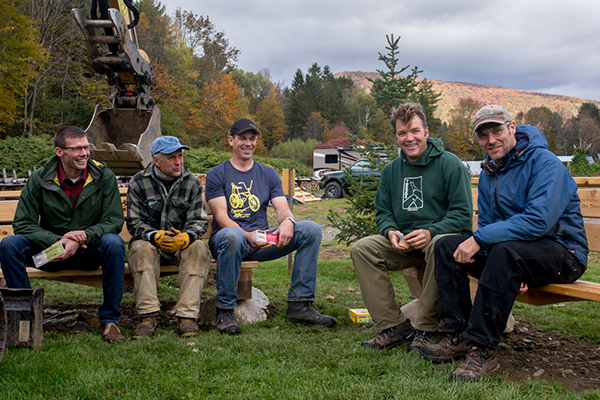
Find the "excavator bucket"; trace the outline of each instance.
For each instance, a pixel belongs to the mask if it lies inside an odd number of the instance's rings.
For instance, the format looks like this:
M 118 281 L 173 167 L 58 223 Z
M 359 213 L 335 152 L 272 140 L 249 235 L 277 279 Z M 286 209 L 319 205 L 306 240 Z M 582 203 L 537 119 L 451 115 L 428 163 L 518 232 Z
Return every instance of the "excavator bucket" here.
M 162 135 L 160 124 L 160 110 L 157 105 L 150 109 L 135 109 L 117 108 L 107 109 L 97 104 L 92 121 L 86 130 L 88 140 L 91 145 L 91 157 L 99 161 L 105 162 L 110 169 L 118 176 L 132 176 L 146 167 L 151 160 L 151 145 L 154 139 Z

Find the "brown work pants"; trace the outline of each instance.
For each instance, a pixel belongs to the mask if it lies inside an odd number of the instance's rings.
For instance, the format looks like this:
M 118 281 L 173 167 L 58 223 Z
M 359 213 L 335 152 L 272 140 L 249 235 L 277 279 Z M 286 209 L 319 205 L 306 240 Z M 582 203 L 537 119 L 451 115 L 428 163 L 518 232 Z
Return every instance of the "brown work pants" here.
M 207 245 L 200 240 L 196 240 L 185 249 L 176 253 L 174 258 L 166 263 L 179 266 L 178 279 L 179 291 L 175 308 L 175 315 L 179 317 L 196 319 L 200 310 L 200 302 L 201 294 L 207 279 L 210 259 L 210 253 Z M 134 280 L 134 290 L 136 301 L 136 309 L 139 316 L 161 311 L 157 288 L 160 276 L 161 253 L 159 249 L 147 241 L 139 240 L 130 245 L 128 260 L 130 270 Z
M 413 267 L 419 267 L 425 265 L 422 293 L 419 302 L 415 321 L 411 321 L 412 325 L 419 330 L 432 332 L 438 330 L 440 319 L 437 284 L 434 273 L 434 245 L 437 240 L 445 235 L 437 235 L 422 249 L 401 253 L 394 250 L 389 240 L 382 235 L 378 234 L 361 239 L 351 247 L 351 255 L 357 275 L 364 303 L 369 312 L 374 324 L 374 328 L 377 333 L 389 328 L 398 326 L 404 322 L 405 318 L 395 297 L 393 286 L 388 273 Z

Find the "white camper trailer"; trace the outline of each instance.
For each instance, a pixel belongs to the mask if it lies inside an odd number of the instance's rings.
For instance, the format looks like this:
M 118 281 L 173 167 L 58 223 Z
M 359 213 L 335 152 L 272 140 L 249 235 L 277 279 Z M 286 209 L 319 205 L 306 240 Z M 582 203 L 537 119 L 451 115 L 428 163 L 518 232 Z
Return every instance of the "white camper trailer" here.
M 316 179 L 320 179 L 323 172 L 342 170 L 345 165 L 348 168 L 361 158 L 360 153 L 356 150 L 352 148 L 348 148 L 344 149 L 340 148 L 336 148 L 332 149 L 315 149 L 313 153 L 313 174 Z

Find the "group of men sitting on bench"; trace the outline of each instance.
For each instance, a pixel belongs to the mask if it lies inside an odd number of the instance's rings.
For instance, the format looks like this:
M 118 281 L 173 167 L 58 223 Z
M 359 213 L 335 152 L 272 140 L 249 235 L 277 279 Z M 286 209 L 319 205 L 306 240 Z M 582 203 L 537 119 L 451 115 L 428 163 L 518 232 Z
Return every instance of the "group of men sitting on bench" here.
M 473 131 L 487 157 L 479 180 L 479 216 L 477 232 L 472 233 L 472 199 L 469 173 L 458 158 L 444 149 L 441 140 L 430 138 L 424 111 L 419 104 L 405 103 L 392 112 L 391 123 L 401 155 L 384 168 L 375 199 L 378 234 L 361 239 L 350 249 L 365 305 L 369 309 L 377 336 L 362 345 L 379 350 L 405 343 L 428 359 L 439 363 L 466 356 L 466 361 L 450 376 L 456 380 L 476 380 L 498 369 L 497 348 L 516 296 L 532 286 L 576 281 L 586 269 L 588 248 L 576 185 L 566 168 L 549 150 L 544 134 L 533 126 L 517 125 L 503 106 L 487 105 L 474 114 Z M 336 324 L 336 318 L 321 314 L 314 306 L 321 228 L 312 221 L 295 221 L 275 170 L 252 160 L 260 132 L 252 121 L 243 117 L 232 125 L 228 139 L 232 150 L 232 158 L 208 171 L 205 188 L 183 165 L 183 150 L 190 150 L 171 135 L 160 137 L 151 144 L 152 163 L 132 178 L 127 193 L 127 228 L 131 236 L 128 261 L 133 278 L 137 312 L 141 320 L 133 332 L 133 339 L 153 336 L 160 308 L 157 290 L 161 263 L 178 265 L 179 291 L 175 309 L 181 337 L 197 335 L 201 293 L 207 278 L 211 254 L 216 260 L 217 330 L 234 336 L 241 332 L 234 313 L 237 286 L 242 260 L 269 261 L 296 251 L 285 317 L 289 322 L 330 327 Z M 124 218 L 115 175 L 104 165 L 90 158 L 90 147 L 84 131 L 70 125 L 58 131 L 54 137 L 56 157 L 32 174 L 21 194 L 13 225 L 15 234 L 0 241 L 0 264 L 9 288 L 31 288 L 25 266 L 33 266 L 32 256 L 60 240 L 66 252 L 41 268 L 48 271 L 102 268 L 103 303 L 98 312 L 102 337 L 110 343 L 125 340 L 118 328 L 126 248 L 120 236 Z M 422 293 L 414 322 L 405 318 L 396 300 L 388 272 L 425 264 Z M 209 226 L 204 197 L 213 211 L 212 232 L 207 246 L 201 239 Z M 270 229 L 265 211 L 270 201 L 275 208 L 279 225 Z M 468 273 L 480 279 L 476 297 L 471 302 Z M 276 233 L 279 242 L 260 241 L 258 231 Z M 438 341 L 440 323 L 448 334 Z

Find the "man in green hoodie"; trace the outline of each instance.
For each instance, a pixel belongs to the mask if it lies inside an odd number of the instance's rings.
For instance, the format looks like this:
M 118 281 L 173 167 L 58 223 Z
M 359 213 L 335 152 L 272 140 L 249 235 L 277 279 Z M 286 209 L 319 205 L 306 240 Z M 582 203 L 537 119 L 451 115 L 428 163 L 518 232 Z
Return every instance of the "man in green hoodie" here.
M 377 349 L 391 348 L 403 343 L 412 342 L 408 349 L 420 351 L 423 346 L 436 340 L 439 323 L 439 309 L 437 287 L 434 275 L 434 264 L 433 253 L 435 241 L 445 235 L 470 233 L 472 226 L 472 205 L 470 177 L 462 162 L 454 155 L 444 150 L 442 140 L 429 138 L 429 133 L 424 112 L 419 104 L 407 103 L 401 105 L 392 112 L 391 123 L 401 155 L 384 168 L 375 198 L 377 234 L 360 240 L 352 246 L 351 255 L 356 271 L 364 303 L 370 313 L 377 336 L 361 344 L 366 347 Z M 423 288 L 414 323 L 405 318 L 396 299 L 388 272 L 425 265 Z
M 90 146 L 84 131 L 74 126 L 68 126 L 60 129 L 55 135 L 54 140 L 56 156 L 44 166 L 33 173 L 21 193 L 13 221 L 14 235 L 4 238 L 0 244 L 0 262 L 8 288 L 31 288 L 26 267 L 33 267 L 32 256 L 58 242 L 64 246 L 64 254 L 39 268 L 45 271 L 76 270 L 93 270 L 102 266 L 102 285 L 104 301 L 98 312 L 101 334 L 106 342 L 119 342 L 125 340 L 117 326 L 120 313 L 120 303 L 122 298 L 125 255 L 124 243 L 119 234 L 123 227 L 124 217 L 117 181 L 114 174 L 105 165 L 90 158 Z

